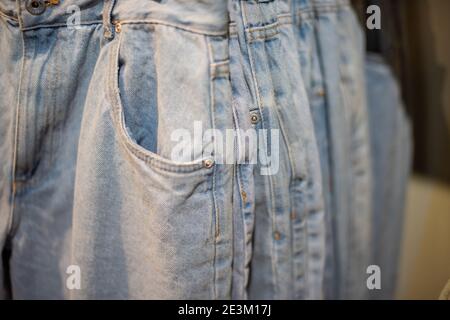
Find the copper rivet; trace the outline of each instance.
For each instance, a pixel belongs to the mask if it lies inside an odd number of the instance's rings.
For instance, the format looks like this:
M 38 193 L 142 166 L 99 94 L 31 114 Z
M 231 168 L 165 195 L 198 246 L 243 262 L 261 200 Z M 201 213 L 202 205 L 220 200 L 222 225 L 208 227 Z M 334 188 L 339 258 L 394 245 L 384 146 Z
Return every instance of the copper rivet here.
M 320 91 L 319 89 L 317 93 L 319 97 L 324 97 L 325 96 L 325 92 L 322 88 Z
M 242 191 L 241 194 L 244 202 L 248 201 L 247 200 L 247 195 L 245 191 Z
M 274 234 L 274 239 L 278 241 L 279 240 L 281 239 L 281 234 L 277 231 L 275 231 Z
M 115 28 L 115 32 L 118 33 L 122 32 L 121 31 L 121 23 L 119 21 L 115 21 L 114 24 Z

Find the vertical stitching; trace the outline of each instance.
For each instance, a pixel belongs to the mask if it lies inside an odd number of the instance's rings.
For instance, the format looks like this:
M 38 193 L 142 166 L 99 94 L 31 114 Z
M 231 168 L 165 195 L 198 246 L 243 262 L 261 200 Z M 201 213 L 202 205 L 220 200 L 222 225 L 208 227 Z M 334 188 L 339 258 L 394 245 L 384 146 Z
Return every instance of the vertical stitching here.
M 261 125 L 264 130 L 265 127 L 265 122 L 261 97 L 257 78 L 255 70 L 255 63 L 254 58 L 252 52 L 250 48 L 250 44 L 247 44 L 246 46 L 250 64 L 250 68 L 254 84 L 254 88 L 256 95 L 258 107 L 261 115 Z M 269 200 L 269 207 L 271 211 L 272 221 L 272 233 L 276 228 L 276 224 L 274 202 L 275 198 L 273 188 L 273 181 L 270 173 L 267 178 L 269 181 L 269 187 L 271 196 Z M 277 270 L 276 263 L 276 259 L 277 255 L 273 238 L 271 242 L 272 248 L 272 269 L 274 273 L 274 285 L 275 295 L 279 291 L 277 286 L 278 282 Z M 240 3 L 241 8 L 241 12 L 242 20 L 244 27 L 247 23 L 247 18 L 245 6 L 243 2 Z
M 21 92 L 23 88 L 23 76 L 25 65 L 25 51 L 26 53 L 24 35 L 21 31 L 22 52 L 22 56 L 19 77 L 19 87 L 17 91 L 17 102 L 15 112 L 15 124 L 13 140 L 12 168 L 11 169 L 11 179 L 12 183 L 11 188 L 11 197 L 10 195 L 11 206 L 7 224 L 8 235 L 12 231 L 13 225 L 13 220 L 15 208 L 16 186 L 16 179 L 15 181 L 16 173 L 16 168 L 17 154 L 19 126 L 20 114 L 21 96 Z
M 214 77 L 214 73 L 211 69 L 216 67 L 212 66 L 214 62 L 214 56 L 213 49 L 211 43 L 207 37 L 205 39 L 207 44 L 210 66 L 209 70 L 210 88 L 211 110 L 211 123 L 213 131 L 216 129 L 215 116 L 215 94 Z M 215 238 L 219 237 L 220 232 L 218 214 L 219 210 L 217 206 L 216 193 L 215 182 L 216 184 L 216 166 L 214 166 L 213 173 L 213 191 L 216 215 L 215 220 Z M 216 149 L 216 141 L 214 141 L 214 150 Z M 214 151 L 212 156 L 216 155 Z
M 218 295 L 217 288 L 217 274 L 216 270 L 217 256 L 217 242 L 219 238 L 220 234 L 219 223 L 219 210 L 217 200 L 216 190 L 216 186 L 217 164 L 213 166 L 213 173 L 212 194 L 214 210 L 214 250 L 213 275 L 214 279 L 213 284 L 214 295 L 214 299 L 217 299 Z M 209 63 L 208 73 L 209 73 L 210 98 L 211 114 L 211 125 L 214 133 L 215 127 L 215 103 L 214 84 L 214 80 L 212 77 L 211 66 L 214 62 L 213 49 L 208 37 L 206 36 L 204 37 L 207 48 Z M 214 145 L 213 157 L 215 157 L 216 144 L 216 140 L 213 145 Z
M 319 38 L 321 33 L 320 30 L 320 23 L 318 22 L 319 12 L 313 7 L 314 15 L 314 36 L 316 40 L 316 47 L 319 67 L 323 78 L 322 83 L 326 93 L 329 89 L 329 84 L 325 70 L 324 61 L 322 52 L 323 50 L 323 44 Z M 323 97 L 325 108 L 325 114 L 327 130 L 327 139 L 329 143 L 330 152 L 328 152 L 327 162 L 329 169 L 329 176 L 331 181 L 329 191 L 331 192 L 335 188 L 333 174 L 335 168 L 332 165 L 331 156 L 332 158 L 333 148 L 331 141 L 330 116 L 329 108 L 330 104 L 330 99 L 328 93 Z M 334 297 L 338 297 L 338 289 L 337 285 L 340 281 L 340 258 L 338 254 L 333 254 L 332 258 L 334 278 L 336 276 L 331 285 L 331 290 Z M 332 241 L 332 248 L 333 252 L 338 252 L 337 248 L 339 240 L 335 231 L 335 216 L 330 216 L 330 229 Z M 329 212 L 335 211 L 336 202 L 330 196 L 329 207 Z
M 243 184 L 242 179 L 241 164 L 237 163 L 233 165 L 236 169 L 236 182 L 238 187 L 239 193 L 239 198 L 241 205 L 242 231 L 243 229 L 243 254 L 244 276 L 244 280 L 243 284 L 240 289 L 241 293 L 241 297 L 246 298 L 246 289 L 248 280 L 246 274 L 246 264 L 248 255 L 247 254 L 247 228 L 245 216 L 245 204 L 242 197 L 242 193 L 243 189 L 242 184 Z M 235 149 L 235 156 L 235 160 L 240 160 L 240 149 L 242 151 L 240 130 L 239 125 L 239 117 L 235 109 L 235 103 L 232 102 L 232 107 L 233 119 L 235 124 L 237 141 Z M 236 158 L 237 154 L 239 158 Z

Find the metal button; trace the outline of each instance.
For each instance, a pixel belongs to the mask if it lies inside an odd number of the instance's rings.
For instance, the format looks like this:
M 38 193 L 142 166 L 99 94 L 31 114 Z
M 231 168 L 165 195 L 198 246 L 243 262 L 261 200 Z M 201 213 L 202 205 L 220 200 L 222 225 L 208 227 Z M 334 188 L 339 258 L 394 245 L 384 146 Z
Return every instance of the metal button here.
M 33 15 L 40 15 L 44 13 L 46 9 L 46 5 L 44 0 L 28 0 L 26 3 L 26 8 L 29 13 Z
M 253 124 L 257 124 L 259 121 L 259 115 L 256 113 L 252 113 L 251 116 L 251 123 Z
M 281 239 L 281 236 L 280 232 L 276 231 L 275 231 L 273 235 L 274 239 L 277 241 Z
M 214 165 L 214 161 L 211 159 L 208 159 L 204 160 L 203 164 L 205 168 L 209 168 L 208 169 L 213 167 Z

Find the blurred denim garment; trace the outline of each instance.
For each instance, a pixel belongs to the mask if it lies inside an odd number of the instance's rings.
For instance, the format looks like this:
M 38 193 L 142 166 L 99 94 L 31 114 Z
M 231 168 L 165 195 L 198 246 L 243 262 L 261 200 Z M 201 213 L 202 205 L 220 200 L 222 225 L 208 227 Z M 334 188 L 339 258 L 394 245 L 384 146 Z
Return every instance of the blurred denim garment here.
M 410 124 L 403 107 L 398 83 L 389 67 L 380 56 L 372 54 L 366 58 L 366 77 L 372 153 L 373 187 L 373 219 L 372 223 L 373 249 L 373 263 L 381 267 L 381 290 L 373 290 L 371 296 L 375 299 L 394 299 L 396 286 L 398 282 L 398 272 L 403 223 L 405 196 L 412 158 L 412 140 Z
M 315 30 L 320 62 L 322 68 L 325 91 L 330 167 L 330 182 L 331 203 L 330 207 L 332 242 L 334 255 L 328 254 L 325 279 L 327 279 L 325 285 L 326 299 L 365 299 L 369 296 L 366 284 L 367 275 L 366 271 L 371 259 L 371 159 L 364 69 L 365 49 L 362 29 L 348 1 L 344 0 L 314 0 Z
M 325 227 L 320 164 L 312 118 L 302 76 L 295 31 L 292 19 L 290 0 L 260 1 L 245 1 L 231 0 L 230 4 L 231 26 L 230 38 L 231 78 L 236 109 L 246 118 L 253 116 L 252 126 L 258 130 L 279 131 L 279 147 L 280 161 L 279 170 L 268 175 L 262 175 L 260 163 L 254 169 L 254 212 L 247 210 L 248 204 L 244 205 L 245 233 L 249 235 L 245 240 L 247 244 L 253 243 L 253 248 L 248 246 L 247 257 L 252 254 L 249 266 L 248 297 L 252 299 L 321 299 L 323 295 L 323 273 L 325 254 Z M 275 152 L 273 140 L 268 144 L 262 144 L 263 151 Z M 244 182 L 241 187 L 245 192 L 247 188 Z
M 328 115 L 326 107 L 325 91 L 322 66 L 321 67 L 320 56 L 316 35 L 316 15 L 312 0 L 294 0 L 292 6 L 292 13 L 296 28 L 296 37 L 298 41 L 298 48 L 301 70 L 309 100 L 319 152 L 322 176 L 322 187 L 323 191 L 326 225 L 326 268 L 324 277 L 325 296 L 331 296 L 331 293 L 325 291 L 333 291 L 329 284 L 333 284 L 334 277 L 333 270 L 334 257 L 335 253 L 333 245 L 331 213 L 331 198 L 332 196 L 330 188 L 331 181 L 330 172 L 330 150 L 328 120 Z

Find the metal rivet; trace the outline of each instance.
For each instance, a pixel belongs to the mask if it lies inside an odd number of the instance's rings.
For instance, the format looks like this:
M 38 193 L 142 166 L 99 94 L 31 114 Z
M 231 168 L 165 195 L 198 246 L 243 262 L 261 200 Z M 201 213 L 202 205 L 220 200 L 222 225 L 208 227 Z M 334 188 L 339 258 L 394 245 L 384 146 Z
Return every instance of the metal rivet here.
M 251 123 L 253 124 L 257 124 L 259 121 L 259 117 L 257 113 L 252 113 L 250 119 L 251 119 Z
M 281 239 L 281 235 L 280 232 L 276 231 L 275 231 L 273 235 L 274 239 L 278 241 L 279 240 Z
M 247 200 L 247 193 L 244 191 L 242 191 L 241 194 L 242 197 L 244 202 L 248 201 Z
M 40 15 L 44 13 L 46 9 L 45 1 L 43 0 L 28 0 L 26 3 L 26 8 L 29 13 L 33 15 Z
M 114 24 L 115 28 L 115 32 L 118 33 L 122 32 L 121 31 L 121 23 L 119 21 L 115 21 Z
M 323 89 L 321 89 L 317 91 L 317 95 L 320 97 L 324 97 L 326 93 L 325 92 Z
M 59 2 L 61 1 L 57 0 L 45 0 L 46 5 L 48 6 L 52 6 L 59 5 Z
M 214 161 L 211 159 L 207 159 L 203 161 L 205 162 L 203 163 L 205 168 L 209 168 L 208 169 L 213 167 L 214 165 Z

